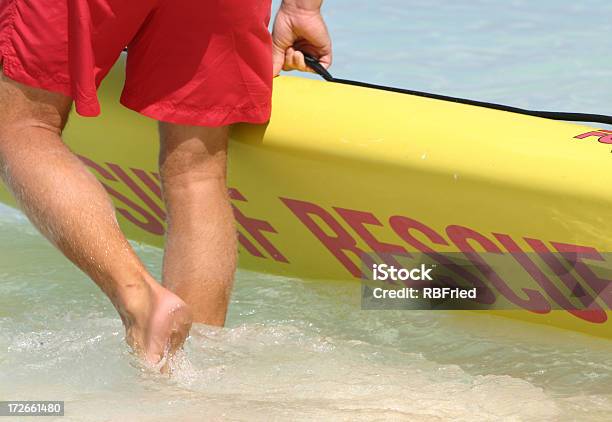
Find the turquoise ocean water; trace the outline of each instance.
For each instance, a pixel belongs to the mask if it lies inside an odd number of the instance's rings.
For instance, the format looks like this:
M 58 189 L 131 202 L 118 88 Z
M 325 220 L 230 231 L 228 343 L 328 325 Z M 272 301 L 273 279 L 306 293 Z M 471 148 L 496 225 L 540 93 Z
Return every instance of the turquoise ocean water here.
M 82 421 L 320 420 L 495 421 L 612 421 L 612 342 L 566 332 L 491 318 L 468 316 L 459 319 L 440 312 L 360 311 L 358 285 L 303 281 L 239 271 L 227 329 L 194 328 L 174 377 L 159 376 L 141 367 L 124 346 L 122 326 L 112 307 L 92 283 L 53 249 L 17 211 L 0 206 L 0 399 L 54 399 L 67 401 L 67 420 Z M 335 76 L 534 108 L 611 114 L 612 77 L 611 30 L 612 3 L 605 1 L 498 1 L 331 0 L 324 10 L 335 42 Z M 160 273 L 161 250 L 135 244 L 135 248 L 155 275 Z

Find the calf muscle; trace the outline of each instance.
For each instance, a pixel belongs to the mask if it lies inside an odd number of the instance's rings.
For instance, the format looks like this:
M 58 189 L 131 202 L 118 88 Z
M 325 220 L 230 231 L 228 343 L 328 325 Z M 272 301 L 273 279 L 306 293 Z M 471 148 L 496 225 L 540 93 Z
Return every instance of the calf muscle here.
M 161 138 L 160 167 L 164 200 L 166 204 L 168 217 L 168 227 L 163 267 L 163 283 L 189 304 L 194 316 L 194 321 L 211 325 L 223 325 L 228 307 L 236 264 L 237 246 L 235 224 L 226 186 L 226 174 L 228 127 L 212 128 L 189 126 L 182 126 L 162 123 L 160 129 Z

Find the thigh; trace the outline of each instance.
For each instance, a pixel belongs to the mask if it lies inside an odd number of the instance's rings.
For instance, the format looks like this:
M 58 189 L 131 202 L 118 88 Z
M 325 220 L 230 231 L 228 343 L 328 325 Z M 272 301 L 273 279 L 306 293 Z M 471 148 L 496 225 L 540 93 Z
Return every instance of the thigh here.
M 73 97 L 75 101 L 76 111 L 84 116 L 94 116 L 101 112 L 97 97 L 97 88 L 124 48 L 137 33 L 157 3 L 153 1 L 99 0 L 0 0 L 0 58 L 3 62 L 5 75 L 20 83 Z
M 23 129 L 34 126 L 49 129 L 60 134 L 67 121 L 72 102 L 71 98 L 65 95 L 38 88 L 31 87 L 14 81 L 0 72 L 0 111 L 0 130 L 4 134 L 8 130 L 14 130 Z M 6 136 L 1 136 L 0 142 L 5 143 L 10 141 Z

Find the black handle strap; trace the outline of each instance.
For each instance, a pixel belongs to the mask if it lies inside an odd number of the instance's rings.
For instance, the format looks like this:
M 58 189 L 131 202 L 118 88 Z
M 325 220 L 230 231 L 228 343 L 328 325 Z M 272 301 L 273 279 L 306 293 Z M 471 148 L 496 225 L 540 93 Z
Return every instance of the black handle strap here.
M 381 90 L 412 95 L 446 101 L 516 113 L 555 120 L 565 121 L 598 123 L 612 125 L 612 116 L 582 113 L 566 112 L 537 111 L 524 109 L 511 106 L 474 100 L 448 96 L 437 94 L 411 90 L 378 85 L 362 82 L 343 79 L 333 77 L 314 57 L 304 54 L 306 64 L 315 72 L 327 81 L 337 83 Z

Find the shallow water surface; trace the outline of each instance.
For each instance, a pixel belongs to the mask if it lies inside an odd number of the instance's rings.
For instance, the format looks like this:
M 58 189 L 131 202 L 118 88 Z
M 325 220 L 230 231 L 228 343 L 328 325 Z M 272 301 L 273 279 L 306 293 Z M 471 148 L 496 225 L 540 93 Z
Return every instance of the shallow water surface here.
M 239 271 L 227 329 L 195 327 L 171 379 L 142 367 L 123 343 L 123 328 L 110 303 L 89 280 L 48 245 L 19 212 L 0 206 L 0 399 L 55 399 L 67 401 L 65 420 L 83 421 L 252 420 L 404 420 L 416 421 L 483 420 L 540 421 L 604 421 L 612 416 L 612 342 L 487 316 L 455 316 L 442 312 L 360 311 L 358 283 L 312 282 Z M 611 114 L 608 99 L 612 92 L 612 57 L 610 51 L 612 3 L 602 0 L 578 1 L 499 1 L 333 0 L 325 7 L 336 48 L 335 76 L 535 108 Z M 159 274 L 162 254 L 159 249 L 134 245 L 152 273 Z
M 0 216 L 0 292 L 0 398 L 59 399 L 67 401 L 67 420 L 138 420 L 165 421 L 171 417 L 183 420 L 223 419 L 244 420 L 458 420 L 605 420 L 612 411 L 612 343 L 568 332 L 527 325 L 492 317 L 466 316 L 459 318 L 442 312 L 360 311 L 359 284 L 310 282 L 239 271 L 227 329 L 196 326 L 174 368 L 173 377 L 162 376 L 140 365 L 123 343 L 123 329 L 111 305 L 91 282 L 42 239 L 22 215 L 2 206 Z M 161 251 L 155 248 L 134 245 L 148 266 L 158 275 Z

